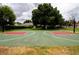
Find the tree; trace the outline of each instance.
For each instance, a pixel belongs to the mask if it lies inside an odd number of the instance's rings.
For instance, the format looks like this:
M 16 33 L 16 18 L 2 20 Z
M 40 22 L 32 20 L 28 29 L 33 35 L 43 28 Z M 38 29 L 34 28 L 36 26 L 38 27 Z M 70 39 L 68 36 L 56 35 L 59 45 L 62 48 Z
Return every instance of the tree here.
M 19 22 L 15 22 L 15 25 L 21 25 L 23 24 Z
M 45 29 L 47 26 L 57 27 L 55 26 L 58 25 L 62 26 L 62 25 L 64 21 L 63 17 L 62 16 L 59 11 L 58 9 L 57 11 L 57 7 L 53 8 L 51 5 L 52 4 L 43 3 L 45 4 L 39 4 L 37 9 L 34 9 L 32 12 L 32 19 L 34 26 L 36 26 L 37 28 L 38 25 Z
M 3 32 L 4 30 L 4 26 L 7 25 L 14 25 L 14 20 L 15 22 L 16 17 L 13 11 L 9 6 L 3 5 L 1 6 L 0 7 L 0 25 L 2 26 Z
M 68 21 L 64 21 L 64 25 L 67 27 L 68 26 L 72 26 L 73 25 L 73 21 L 71 20 L 66 20 Z

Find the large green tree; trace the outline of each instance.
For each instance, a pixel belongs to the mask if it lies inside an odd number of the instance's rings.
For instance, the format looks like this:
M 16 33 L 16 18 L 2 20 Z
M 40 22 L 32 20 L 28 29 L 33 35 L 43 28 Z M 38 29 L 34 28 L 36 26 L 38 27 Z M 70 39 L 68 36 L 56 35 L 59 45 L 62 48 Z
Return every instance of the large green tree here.
M 1 6 L 0 7 L 0 24 L 2 27 L 4 32 L 4 26 L 7 25 L 14 25 L 14 22 L 16 18 L 16 16 L 13 11 L 9 6 L 3 5 Z
M 44 4 L 39 4 L 37 9 L 34 9 L 32 12 L 32 19 L 34 26 L 36 26 L 37 28 L 38 25 L 44 28 L 44 30 L 47 26 L 56 27 L 56 25 L 58 25 L 62 26 L 62 25 L 64 21 L 63 17 L 62 16 L 59 11 L 58 9 L 57 11 L 57 7 L 54 8 L 50 5 L 52 4 L 42 3 Z

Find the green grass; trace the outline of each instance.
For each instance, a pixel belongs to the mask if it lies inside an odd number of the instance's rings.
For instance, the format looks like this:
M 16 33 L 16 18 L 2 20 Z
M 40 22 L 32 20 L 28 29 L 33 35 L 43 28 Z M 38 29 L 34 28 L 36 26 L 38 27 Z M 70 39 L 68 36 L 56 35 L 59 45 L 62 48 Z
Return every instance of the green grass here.
M 73 32 L 73 28 L 65 28 L 62 30 L 68 30 Z M 75 28 L 75 31 L 78 32 L 79 32 L 79 28 Z

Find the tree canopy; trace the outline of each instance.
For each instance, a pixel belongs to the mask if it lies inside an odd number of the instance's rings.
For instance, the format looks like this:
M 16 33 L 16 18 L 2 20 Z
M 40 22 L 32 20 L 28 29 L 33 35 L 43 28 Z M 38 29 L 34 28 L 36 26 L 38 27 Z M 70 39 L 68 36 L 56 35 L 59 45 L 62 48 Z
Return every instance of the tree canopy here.
M 1 6 L 0 7 L 0 25 L 13 25 L 16 18 L 16 16 L 13 11 L 9 6 L 3 5 Z
M 67 26 L 72 26 L 73 24 L 73 20 L 66 20 L 68 21 L 64 21 L 64 25 Z
M 57 7 L 53 8 L 53 6 L 51 6 L 50 2 L 49 4 L 47 3 L 42 3 L 44 4 L 39 4 L 37 9 L 34 9 L 32 12 L 32 19 L 34 26 L 37 26 L 35 27 L 40 26 L 42 26 L 40 27 L 46 28 L 47 26 L 56 27 L 56 25 L 58 25 L 62 26 L 62 25 L 64 21 L 63 17 L 62 16 L 59 11 L 58 9 L 57 11 Z
M 16 20 L 16 16 L 13 11 L 10 7 L 5 5 L 1 5 L 0 8 L 0 25 L 2 28 L 3 33 L 4 32 L 5 26 L 8 25 L 14 25 L 14 21 Z

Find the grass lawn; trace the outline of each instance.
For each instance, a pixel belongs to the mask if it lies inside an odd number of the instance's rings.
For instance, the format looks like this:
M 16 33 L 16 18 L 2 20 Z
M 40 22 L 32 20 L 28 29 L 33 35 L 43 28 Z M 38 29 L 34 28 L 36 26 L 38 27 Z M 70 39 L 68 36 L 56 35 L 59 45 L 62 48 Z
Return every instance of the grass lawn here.
M 73 30 L 73 28 L 64 28 L 64 30 L 74 31 Z M 79 32 L 79 28 L 76 28 L 75 31 L 78 32 Z
M 77 33 L 78 34 L 74 33 L 76 34 L 58 34 L 56 35 L 52 32 L 72 32 L 70 28 L 66 28 L 68 29 L 53 30 L 33 30 L 29 29 L 31 30 L 27 29 L 16 30 L 6 31 L 9 32 L 13 32 L 8 34 L 7 33 L 3 32 L 5 33 L 0 33 L 0 54 L 79 54 L 79 34 Z M 25 34 L 19 35 L 18 32 L 25 32 Z M 76 29 L 78 33 L 79 30 L 79 29 Z M 18 34 L 15 34 L 16 33 Z

